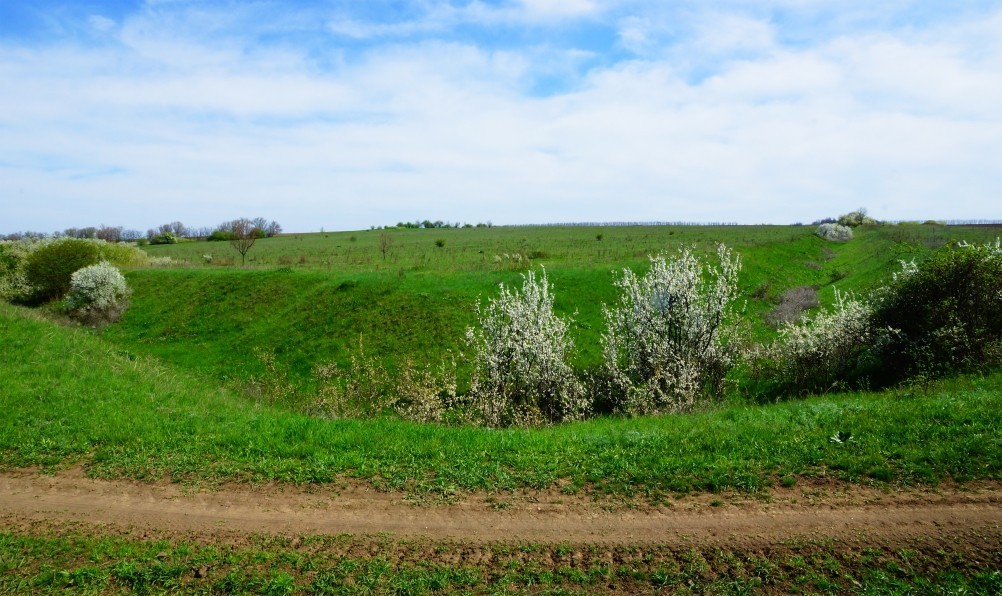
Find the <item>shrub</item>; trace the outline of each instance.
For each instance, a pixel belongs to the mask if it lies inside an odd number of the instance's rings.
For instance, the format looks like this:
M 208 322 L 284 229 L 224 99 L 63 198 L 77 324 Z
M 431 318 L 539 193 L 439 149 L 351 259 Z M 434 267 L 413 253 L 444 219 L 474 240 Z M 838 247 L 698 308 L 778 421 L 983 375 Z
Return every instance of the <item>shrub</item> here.
M 816 230 L 817 235 L 826 240 L 837 242 L 847 242 L 853 238 L 853 233 L 852 228 L 844 225 L 833 223 L 821 223 Z
M 768 323 L 774 326 L 778 326 L 789 323 L 793 323 L 800 319 L 804 311 L 816 308 L 819 304 L 817 289 L 809 286 L 798 286 L 785 291 L 780 298 L 780 302 L 766 317 Z
M 857 227 L 861 225 L 872 225 L 877 223 L 875 220 L 867 216 L 867 212 L 865 208 L 860 208 L 855 211 L 839 216 L 837 223 L 843 226 L 850 227 Z
M 72 274 L 69 293 L 66 300 L 72 316 L 88 324 L 93 324 L 117 321 L 126 307 L 130 292 L 125 279 L 118 269 L 106 262 L 102 262 L 82 268 Z
M 152 245 L 178 244 L 179 240 L 178 236 L 172 232 L 168 232 L 164 231 L 154 236 L 149 239 L 149 243 Z
M 779 339 L 764 350 L 756 360 L 755 375 L 761 381 L 771 384 L 770 394 L 786 395 L 830 390 L 837 387 L 847 387 L 865 374 L 863 364 L 876 338 L 872 317 L 872 307 L 850 294 L 840 293 L 836 290 L 836 302 L 832 309 L 819 312 L 812 317 L 805 318 L 801 324 L 788 323 L 781 329 Z
M 27 300 L 31 294 L 31 285 L 28 281 L 25 269 L 28 256 L 43 242 L 34 240 L 20 240 L 16 241 L 0 241 L 0 299 L 10 301 Z
M 467 328 L 467 341 L 473 353 L 473 371 L 470 396 L 473 409 L 484 424 L 492 427 L 566 421 L 582 418 L 589 409 L 584 389 L 565 360 L 574 344 L 567 334 L 568 322 L 553 313 L 553 294 L 544 271 L 538 280 L 532 271 L 523 276 L 522 291 L 510 290 L 501 283 L 499 297 L 488 300 L 486 306 L 477 305 L 478 328 Z
M 618 307 L 605 309 L 607 330 L 603 337 L 604 368 L 615 394 L 612 398 L 614 408 L 626 413 L 637 414 L 682 411 L 692 407 L 700 395 L 720 393 L 725 375 L 733 363 L 735 354 L 727 342 L 729 331 L 726 326 L 736 294 L 740 260 L 721 244 L 717 251 L 719 267 L 707 266 L 688 249 L 682 249 L 674 260 L 668 261 L 662 256 L 651 257 L 651 270 L 641 278 L 628 269 L 623 270 L 623 277 L 615 283 L 623 291 Z
M 60 298 L 70 290 L 71 277 L 74 272 L 86 266 L 96 264 L 100 259 L 100 250 L 95 242 L 80 239 L 62 238 L 41 245 L 29 255 L 25 264 L 25 275 L 37 299 L 44 300 Z
M 894 330 L 882 352 L 882 365 L 879 375 L 881 383 L 893 382 L 916 376 L 938 376 L 953 372 L 972 369 L 998 361 L 1000 343 L 1002 339 L 1002 245 L 998 241 L 994 244 L 978 246 L 961 245 L 940 249 L 922 263 L 903 263 L 903 268 L 886 288 L 877 294 L 874 324 Z

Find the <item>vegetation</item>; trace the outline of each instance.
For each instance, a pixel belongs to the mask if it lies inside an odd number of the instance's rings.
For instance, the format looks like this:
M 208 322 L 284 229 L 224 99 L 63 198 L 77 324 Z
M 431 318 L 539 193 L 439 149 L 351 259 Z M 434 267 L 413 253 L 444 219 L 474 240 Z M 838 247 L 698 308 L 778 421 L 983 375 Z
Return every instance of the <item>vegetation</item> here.
M 117 321 L 126 307 L 130 292 L 126 282 L 119 270 L 105 261 L 85 267 L 74 272 L 71 277 L 70 290 L 65 302 L 73 317 L 87 324 L 107 323 Z
M 141 539 L 108 534 L 88 535 L 69 529 L 55 529 L 40 537 L 13 528 L 0 533 L 0 591 L 7 593 L 121 593 L 370 593 L 591 593 L 595 592 L 646 593 L 664 589 L 695 593 L 858 593 L 862 594 L 911 593 L 989 594 L 1002 592 L 999 552 L 975 555 L 921 543 L 901 549 L 833 545 L 825 540 L 792 541 L 770 549 L 753 552 L 696 546 L 676 549 L 661 545 L 644 548 L 548 545 L 528 543 L 473 546 L 462 543 L 431 543 L 421 540 L 398 541 L 387 537 L 318 536 L 260 537 L 245 545 L 205 544 L 192 540 Z
M 532 270 L 524 277 L 521 291 L 511 291 L 502 284 L 498 298 L 488 300 L 486 306 L 477 305 L 478 325 L 467 329 L 467 341 L 473 353 L 474 367 L 470 393 L 474 410 L 487 426 L 529 425 L 543 421 L 559 422 L 583 419 L 589 408 L 584 388 L 568 364 L 568 355 L 574 346 L 568 336 L 569 321 L 556 316 L 553 311 L 554 296 L 544 271 L 538 282 Z
M 226 482 L 332 483 L 347 477 L 433 499 L 453 499 L 459 492 L 557 489 L 623 504 L 664 503 L 688 491 L 758 491 L 801 479 L 904 485 L 1002 479 L 1002 382 L 997 229 L 861 223 L 848 243 L 828 243 L 807 227 L 436 228 L 259 238 L 244 268 L 208 254 L 213 244 L 192 241 L 138 249 L 89 239 L 101 259 L 123 268 L 133 299 L 121 321 L 96 332 L 45 318 L 52 309 L 29 309 L 0 302 L 0 470 L 38 466 L 47 472 L 79 463 L 88 475 L 213 485 Z M 67 528 L 10 529 L 0 535 L 0 591 L 345 591 L 361 586 L 375 591 L 648 590 L 668 585 L 708 591 L 763 589 L 779 592 L 954 589 L 985 593 L 999 590 L 998 556 L 964 562 L 931 545 L 902 551 L 816 543 L 787 544 L 764 553 L 654 546 L 642 557 L 611 547 L 612 567 L 580 548 L 557 545 L 486 545 L 491 555 L 463 565 L 435 557 L 439 543 L 415 556 L 413 546 L 371 537 L 303 537 L 299 547 L 275 538 L 239 548 L 77 533 Z M 681 407 L 626 408 L 611 400 L 607 338 L 637 327 L 627 321 L 647 308 L 664 318 L 652 337 L 712 347 L 710 357 L 692 353 L 699 391 Z M 553 422 L 580 418 L 582 394 L 601 412 L 633 413 L 536 428 L 484 428 L 468 425 L 475 396 L 502 396 L 536 418 Z M 27 288 L 27 258 L 54 240 L 0 242 L 0 288 Z M 637 388 L 654 377 L 615 359 Z M 519 411 L 503 407 L 491 427 L 518 421 Z M 769 315 L 786 302 L 797 304 L 783 320 Z M 371 556 L 373 542 L 386 552 L 412 555 Z M 742 364 L 732 359 L 738 348 L 753 356 Z M 711 258 L 722 239 L 731 249 Z
M 0 467 L 59 467 L 79 461 L 91 475 L 211 483 L 226 481 L 276 481 L 324 484 L 344 476 L 366 479 L 380 486 L 448 495 L 457 490 L 502 491 L 563 485 L 569 490 L 659 500 L 677 491 L 734 489 L 753 491 L 771 485 L 778 476 L 833 476 L 856 482 L 936 483 L 943 480 L 1002 479 L 1002 419 L 1002 373 L 933 383 L 927 390 L 908 388 L 893 392 L 836 394 L 767 406 L 734 404 L 685 415 L 634 418 L 606 418 L 539 429 L 496 430 L 411 423 L 388 417 L 373 420 L 329 419 L 297 413 L 263 398 L 257 404 L 204 378 L 120 348 L 82 329 L 60 327 L 21 308 L 0 304 L 0 328 L 7 348 L 0 353 L 0 408 L 9 415 L 0 418 Z M 852 435 L 852 442 L 832 443 L 829 438 L 842 432 Z
M 737 279 L 742 263 L 725 246 L 719 245 L 717 249 L 718 267 L 707 267 L 688 249 L 682 249 L 676 257 L 667 262 L 664 256 L 651 257 L 651 268 L 645 276 L 638 277 L 628 268 L 616 283 L 622 293 L 617 307 L 605 309 L 606 331 L 602 338 L 604 350 L 604 370 L 610 382 L 602 388 L 612 393 L 609 397 L 617 411 L 630 414 L 645 414 L 685 411 L 693 408 L 701 396 L 721 397 L 724 377 L 737 358 L 736 350 L 727 344 L 732 307 L 737 291 Z
M 34 291 L 34 298 L 42 300 L 59 299 L 70 290 L 72 274 L 79 269 L 98 263 L 100 256 L 100 251 L 94 243 L 83 240 L 67 238 L 44 244 L 28 255 L 24 266 L 26 281 Z

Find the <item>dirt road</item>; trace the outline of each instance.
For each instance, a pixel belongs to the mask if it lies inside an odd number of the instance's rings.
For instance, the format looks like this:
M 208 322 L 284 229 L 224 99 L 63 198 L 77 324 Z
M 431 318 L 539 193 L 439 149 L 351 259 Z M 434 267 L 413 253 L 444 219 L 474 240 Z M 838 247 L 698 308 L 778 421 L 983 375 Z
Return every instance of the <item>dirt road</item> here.
M 468 495 L 451 504 L 417 504 L 404 495 L 380 492 L 361 484 L 309 489 L 287 486 L 226 486 L 216 490 L 188 490 L 177 485 L 88 479 L 77 469 L 50 476 L 29 471 L 0 473 L 0 517 L 6 525 L 69 521 L 99 526 L 148 530 L 154 534 L 248 535 L 377 534 L 482 543 L 505 541 L 548 543 L 717 545 L 738 548 L 753 548 L 797 538 L 828 539 L 857 544 L 906 545 L 915 540 L 941 540 L 945 544 L 965 543 L 993 549 L 1002 543 L 1002 487 L 997 483 L 933 490 L 884 490 L 841 484 L 808 484 L 789 489 L 775 489 L 766 495 L 700 495 L 684 497 L 667 506 L 622 506 L 557 491 L 504 496 Z

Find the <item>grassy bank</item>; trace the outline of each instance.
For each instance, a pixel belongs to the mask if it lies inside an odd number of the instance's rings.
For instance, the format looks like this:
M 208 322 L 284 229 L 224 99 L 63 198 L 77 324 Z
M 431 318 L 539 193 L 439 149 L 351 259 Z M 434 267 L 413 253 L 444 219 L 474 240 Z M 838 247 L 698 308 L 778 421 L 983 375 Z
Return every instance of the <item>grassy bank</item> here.
M 945 480 L 1002 479 L 1002 374 L 940 383 L 925 392 L 904 391 L 826 396 L 768 406 L 725 405 L 700 413 L 656 418 L 604 419 L 535 430 L 493 430 L 422 425 L 391 419 L 368 421 L 317 419 L 249 401 L 218 387 L 213 380 L 128 352 L 84 330 L 61 327 L 4 304 L 0 308 L 0 331 L 6 342 L 0 357 L 0 407 L 6 414 L 0 421 L 0 464 L 5 467 L 58 466 L 81 461 L 92 475 L 202 482 L 255 480 L 325 483 L 342 476 L 367 479 L 380 486 L 446 494 L 459 490 L 501 491 L 566 483 L 568 491 L 587 490 L 618 496 L 638 495 L 655 500 L 675 491 L 736 489 L 754 490 L 774 482 L 777 477 L 827 475 L 854 482 L 877 481 L 930 484 Z M 839 433 L 848 440 L 840 443 L 830 439 Z
M 829 243 L 813 235 L 811 227 L 755 226 L 709 228 L 667 227 L 513 228 L 390 231 L 396 262 L 383 262 L 376 243 L 381 231 L 287 236 L 261 240 L 254 249 L 260 257 L 248 268 L 205 264 L 199 253 L 229 245 L 205 242 L 149 247 L 150 253 L 183 259 L 185 268 L 130 271 L 127 278 L 134 291 L 131 307 L 121 322 L 103 331 L 107 338 L 132 353 L 154 355 L 182 368 L 210 376 L 216 381 L 246 382 L 265 373 L 259 353 L 268 351 L 296 385 L 309 387 L 313 367 L 331 361 L 345 364 L 360 345 L 383 367 L 394 371 L 401 362 L 436 363 L 449 351 L 460 351 L 465 328 L 474 322 L 476 301 L 496 295 L 498 283 L 517 285 L 526 267 L 545 266 L 556 297 L 555 310 L 576 320 L 569 332 L 577 348 L 571 359 L 578 369 L 594 366 L 601 361 L 600 335 L 604 329 L 602 306 L 617 301 L 614 282 L 624 266 L 646 271 L 648 255 L 693 245 L 701 252 L 711 251 L 716 241 L 728 242 L 743 259 L 739 296 L 751 338 L 766 341 L 776 334 L 765 319 L 786 291 L 797 286 L 818 287 L 822 304 L 833 300 L 834 288 L 865 293 L 888 278 L 902 260 L 924 255 L 930 247 L 958 238 L 984 242 L 998 232 L 988 228 L 949 228 L 938 226 L 896 226 L 859 229 L 852 243 Z M 517 266 L 493 256 L 505 254 L 535 255 Z M 281 264 L 291 251 L 301 251 L 290 266 Z M 448 238 L 443 248 L 433 244 L 440 234 Z M 345 259 L 330 257 L 331 250 Z

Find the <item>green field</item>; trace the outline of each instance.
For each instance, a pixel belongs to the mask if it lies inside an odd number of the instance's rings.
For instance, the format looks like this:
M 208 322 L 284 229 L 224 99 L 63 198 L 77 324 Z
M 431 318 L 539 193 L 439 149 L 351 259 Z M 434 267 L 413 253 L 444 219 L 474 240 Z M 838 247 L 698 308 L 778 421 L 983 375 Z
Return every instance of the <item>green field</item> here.
M 724 242 L 741 256 L 740 298 L 753 338 L 766 341 L 776 333 L 764 320 L 783 292 L 797 286 L 818 286 L 822 303 L 832 300 L 834 287 L 864 293 L 888 279 L 900 260 L 915 258 L 951 240 L 986 242 L 998 236 L 995 228 L 908 225 L 859 229 L 855 241 L 839 245 L 819 239 L 810 227 L 784 226 L 535 227 L 369 231 L 285 236 L 259 240 L 249 254 L 248 267 L 205 264 L 201 254 L 237 254 L 225 243 L 195 242 L 149 247 L 150 254 L 178 259 L 179 268 L 131 270 L 127 276 L 135 291 L 132 305 L 123 322 L 104 331 L 105 337 L 133 353 L 150 354 L 220 380 L 246 380 L 264 373 L 258 353 L 262 350 L 273 353 L 280 368 L 289 373 L 296 384 L 309 384 L 312 368 L 329 360 L 344 363 L 360 344 L 382 365 L 393 370 L 404 358 L 419 363 L 437 363 L 448 350 L 461 351 L 464 329 L 475 321 L 474 304 L 496 294 L 498 283 L 517 285 L 525 269 L 545 267 L 555 291 L 557 313 L 575 316 L 571 334 L 578 349 L 572 359 L 580 370 L 597 365 L 601 358 L 599 339 L 604 327 L 602 305 L 615 303 L 617 293 L 612 283 L 625 267 L 646 270 L 649 254 L 672 254 L 685 245 L 710 254 L 717 242 Z M 390 255 L 383 261 L 378 246 L 381 232 L 394 237 Z M 519 253 L 531 257 L 518 262 L 493 257 Z
M 920 258 L 949 240 L 994 241 L 998 229 L 927 226 L 868 226 L 846 245 L 824 242 L 807 227 L 498 228 L 389 231 L 394 240 L 385 262 L 379 250 L 379 231 L 282 236 L 258 241 L 245 267 L 206 263 L 200 255 L 233 252 L 226 244 L 197 242 L 149 248 L 150 254 L 175 258 L 175 267 L 127 270 L 133 303 L 121 321 L 98 331 L 61 322 L 48 310 L 0 304 L 0 412 L 0 470 L 37 467 L 50 472 L 80 464 L 88 476 L 178 482 L 208 488 L 228 482 L 330 484 L 346 478 L 443 502 L 474 492 L 501 496 L 531 489 L 553 489 L 622 506 L 667 503 L 681 493 L 731 491 L 757 493 L 815 478 L 880 486 L 922 486 L 1002 479 L 1002 370 L 871 392 L 831 393 L 759 406 L 745 395 L 739 369 L 726 396 L 689 414 L 654 417 L 598 417 L 584 422 L 531 429 L 493 429 L 407 422 L 390 415 L 360 420 L 310 416 L 316 365 L 347 361 L 360 343 L 375 362 L 393 371 L 405 360 L 431 364 L 462 348 L 463 329 L 475 322 L 474 305 L 531 267 L 546 266 L 561 314 L 574 315 L 575 368 L 582 373 L 599 364 L 603 306 L 617 299 L 612 282 L 624 266 L 643 270 L 648 255 L 690 245 L 707 254 L 721 240 L 740 253 L 742 316 L 754 341 L 767 341 L 777 333 L 764 319 L 786 289 L 816 285 L 825 304 L 837 288 L 864 294 L 885 281 L 903 259 Z M 562 569 L 544 561 L 506 573 L 495 563 L 469 567 L 432 563 L 421 565 L 404 555 L 391 562 L 342 550 L 340 567 L 321 564 L 326 551 L 291 549 L 277 542 L 208 552 L 204 544 L 146 542 L 58 530 L 0 532 L 0 590 L 176 590 L 189 586 L 189 568 L 207 560 L 234 571 L 199 589 L 280 592 L 330 580 L 333 592 L 368 583 L 375 592 L 457 590 L 492 592 L 510 589 L 653 589 L 693 572 L 695 590 L 732 591 L 765 586 L 777 590 L 839 591 L 849 586 L 925 591 L 936 585 L 975 590 L 1000 585 L 990 560 L 975 565 L 946 560 L 933 549 L 917 551 L 922 566 L 904 574 L 899 551 L 835 550 L 813 543 L 762 554 L 751 574 L 749 553 L 693 552 L 720 573 L 697 573 L 680 551 L 663 550 L 626 571 L 594 563 Z M 829 565 L 811 573 L 804 566 L 812 557 Z M 493 257 L 526 254 L 529 264 Z M 526 545 L 531 551 L 556 552 L 554 546 Z

